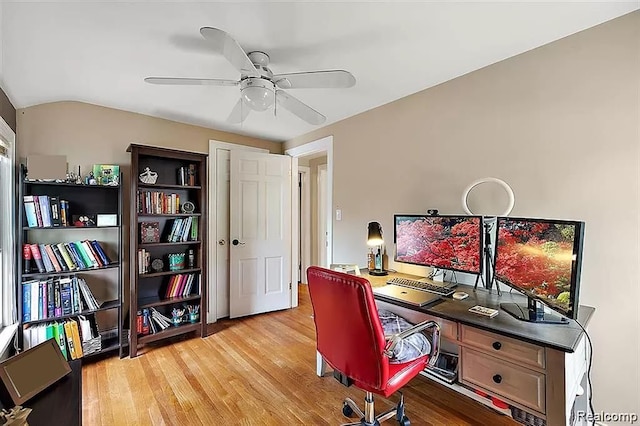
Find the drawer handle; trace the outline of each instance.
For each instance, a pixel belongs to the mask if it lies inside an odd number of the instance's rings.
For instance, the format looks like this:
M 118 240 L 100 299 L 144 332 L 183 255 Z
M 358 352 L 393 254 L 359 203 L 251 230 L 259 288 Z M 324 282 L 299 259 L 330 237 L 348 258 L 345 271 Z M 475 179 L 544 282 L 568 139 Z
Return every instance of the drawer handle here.
M 492 379 L 493 379 L 494 382 L 498 384 L 501 383 L 502 379 L 502 376 L 498 374 L 494 375 Z
M 498 341 L 494 342 L 493 341 L 492 347 L 496 350 L 500 350 L 502 346 L 502 344 Z

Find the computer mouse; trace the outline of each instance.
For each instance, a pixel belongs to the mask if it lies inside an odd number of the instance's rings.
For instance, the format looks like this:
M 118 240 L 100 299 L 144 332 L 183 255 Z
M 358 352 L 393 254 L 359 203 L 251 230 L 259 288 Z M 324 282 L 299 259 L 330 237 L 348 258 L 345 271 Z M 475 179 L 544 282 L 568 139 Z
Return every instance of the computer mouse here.
M 468 297 L 468 293 L 461 291 L 457 291 L 452 294 L 453 299 L 460 300 L 464 299 Z

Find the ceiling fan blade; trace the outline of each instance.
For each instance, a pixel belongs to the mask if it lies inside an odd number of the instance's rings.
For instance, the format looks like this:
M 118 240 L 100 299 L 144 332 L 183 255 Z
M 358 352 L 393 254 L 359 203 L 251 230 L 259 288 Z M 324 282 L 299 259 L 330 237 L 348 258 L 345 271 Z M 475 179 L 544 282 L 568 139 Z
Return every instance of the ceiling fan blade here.
M 239 82 L 234 80 L 214 79 L 185 78 L 163 77 L 148 77 L 144 79 L 145 82 L 153 84 L 170 85 L 206 85 L 229 86 L 235 86 L 239 84 Z
M 241 123 L 246 119 L 250 111 L 250 107 L 243 102 L 241 97 L 237 102 L 227 119 L 227 122 L 236 124 Z
M 329 70 L 325 71 L 320 71 L 304 72 L 273 75 L 272 80 L 278 87 L 283 89 L 306 88 L 346 88 L 354 86 L 356 81 L 354 76 L 350 72 L 342 70 Z
M 316 125 L 322 124 L 326 121 L 326 117 L 283 90 L 277 90 L 276 95 L 276 99 L 277 103 L 303 120 L 311 124 Z
M 260 77 L 259 73 L 247 55 L 237 41 L 224 31 L 216 28 L 208 27 L 202 27 L 200 30 L 202 36 L 209 41 L 212 42 L 214 50 L 222 55 L 237 69 L 243 74 L 254 77 Z

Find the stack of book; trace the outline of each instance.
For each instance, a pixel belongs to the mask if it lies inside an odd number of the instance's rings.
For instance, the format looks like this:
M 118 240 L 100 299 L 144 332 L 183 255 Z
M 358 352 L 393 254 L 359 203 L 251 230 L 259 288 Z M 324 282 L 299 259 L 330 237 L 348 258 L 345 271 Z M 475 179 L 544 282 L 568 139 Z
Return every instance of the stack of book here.
M 196 241 L 198 236 L 198 218 L 190 216 L 188 217 L 174 219 L 171 230 L 168 235 L 167 242 L 177 242 Z
M 179 168 L 177 172 L 177 177 L 179 185 L 190 186 L 196 186 L 196 164 L 189 164 L 188 166 L 184 166 Z
M 194 294 L 199 294 L 200 274 L 179 274 L 171 277 L 165 293 L 165 298 L 186 297 L 192 294 L 192 289 L 196 288 L 197 292 Z
M 180 213 L 180 198 L 179 194 L 173 193 L 167 193 L 156 191 L 139 191 L 137 195 L 137 209 L 139 214 L 176 214 Z
M 143 335 L 154 334 L 167 328 L 171 325 L 170 319 L 161 313 L 156 308 L 152 307 L 150 308 L 145 308 L 137 312 L 137 333 Z
M 58 196 L 38 195 L 23 195 L 23 203 L 28 227 L 34 228 L 41 227 L 50 227 L 69 226 L 71 216 L 69 214 L 69 202 L 65 200 L 61 200 Z
M 30 260 L 32 257 L 35 262 L 38 272 L 42 273 L 49 272 L 62 272 L 105 267 L 113 263 L 100 244 L 95 240 L 84 240 L 66 243 L 48 244 L 26 244 L 23 250 L 23 257 L 25 261 L 25 274 L 30 272 Z
M 55 318 L 63 316 L 77 314 L 86 310 L 95 310 L 101 307 L 92 293 L 85 280 L 77 276 L 50 278 L 45 280 L 31 280 L 22 283 L 22 314 L 23 322 L 27 322 Z
M 77 359 L 84 356 L 82 341 L 83 337 L 80 332 L 80 318 L 75 319 L 70 319 L 34 325 L 28 328 L 24 332 L 24 348 L 25 350 L 35 346 L 53 337 L 59 345 L 65 359 Z

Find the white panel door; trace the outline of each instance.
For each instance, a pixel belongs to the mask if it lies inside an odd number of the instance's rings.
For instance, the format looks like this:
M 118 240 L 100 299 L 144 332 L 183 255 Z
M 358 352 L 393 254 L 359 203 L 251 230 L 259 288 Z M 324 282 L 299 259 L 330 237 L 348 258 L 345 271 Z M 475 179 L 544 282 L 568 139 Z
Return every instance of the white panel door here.
M 291 158 L 287 156 L 251 152 L 231 151 L 230 212 L 230 318 L 290 308 L 291 306 Z

